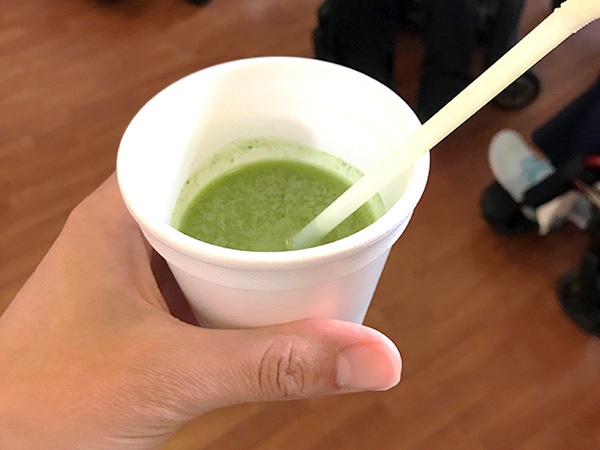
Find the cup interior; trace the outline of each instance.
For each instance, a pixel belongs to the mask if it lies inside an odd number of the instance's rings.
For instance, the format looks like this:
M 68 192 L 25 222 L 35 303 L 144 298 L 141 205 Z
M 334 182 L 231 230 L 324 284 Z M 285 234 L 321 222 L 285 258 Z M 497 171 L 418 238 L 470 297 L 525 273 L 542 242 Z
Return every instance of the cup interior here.
M 378 221 L 358 233 L 336 242 L 311 249 L 288 252 L 257 253 L 226 249 L 200 242 L 181 233 L 170 225 L 174 207 L 184 184 L 203 162 L 224 146 L 237 139 L 270 136 L 292 140 L 329 153 L 366 172 L 391 151 L 401 151 L 401 142 L 420 125 L 416 116 L 400 97 L 382 84 L 356 71 L 330 63 L 302 58 L 273 57 L 244 60 L 218 65 L 193 74 L 166 88 L 147 103 L 134 118 L 123 137 L 118 154 L 117 169 L 120 187 L 127 206 L 145 232 L 187 254 L 209 254 L 218 259 L 281 261 L 361 246 L 386 234 L 402 219 L 410 216 L 424 189 L 429 167 L 429 155 L 425 155 L 380 192 L 386 212 Z

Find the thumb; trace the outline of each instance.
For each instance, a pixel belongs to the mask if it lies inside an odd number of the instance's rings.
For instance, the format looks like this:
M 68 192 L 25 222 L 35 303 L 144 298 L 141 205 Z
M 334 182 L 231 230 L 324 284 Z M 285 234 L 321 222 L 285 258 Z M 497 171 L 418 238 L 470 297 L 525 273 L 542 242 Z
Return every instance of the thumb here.
M 399 383 L 401 372 L 401 359 L 398 350 L 390 339 L 377 331 L 360 325 L 339 321 L 317 319 L 258 329 L 238 330 L 209 330 L 187 327 L 185 340 L 187 351 L 184 367 L 178 366 L 179 375 L 188 378 L 183 391 L 184 399 L 197 407 L 199 412 L 236 403 L 255 401 L 266 401 L 316 397 L 335 394 L 368 390 L 386 390 Z

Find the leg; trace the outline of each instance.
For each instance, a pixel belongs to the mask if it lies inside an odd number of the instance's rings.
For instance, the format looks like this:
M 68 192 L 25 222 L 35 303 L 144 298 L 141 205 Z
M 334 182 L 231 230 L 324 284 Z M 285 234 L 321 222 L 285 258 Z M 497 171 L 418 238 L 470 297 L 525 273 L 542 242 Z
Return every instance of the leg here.
M 571 153 L 579 152 L 585 156 L 600 155 L 600 77 L 593 86 L 584 94 L 589 100 L 588 106 L 584 116 L 576 130 L 577 131 L 571 143 Z
M 533 141 L 550 159 L 554 165 L 559 165 L 574 156 L 576 152 L 583 152 L 587 154 L 597 153 L 600 147 L 598 130 L 600 121 L 600 77 L 592 87 L 563 109 L 549 121 L 533 132 Z
M 426 120 L 435 113 L 469 84 L 472 79 L 470 69 L 472 53 L 475 41 L 475 28 L 477 13 L 477 7 L 476 0 L 429 0 L 427 13 L 428 17 L 424 35 L 425 55 L 422 70 L 419 99 L 417 110 L 422 120 Z
M 314 33 L 316 58 L 332 61 L 360 71 L 391 87 L 393 79 L 393 62 L 394 40 L 398 19 L 398 2 L 394 0 L 328 0 L 321 7 L 319 11 L 319 26 Z
M 518 28 L 521 14 L 524 4 L 524 0 L 504 0 L 499 2 L 499 8 L 496 16 L 492 23 L 491 35 L 491 39 L 485 54 L 485 66 L 489 67 L 508 51 L 518 40 Z

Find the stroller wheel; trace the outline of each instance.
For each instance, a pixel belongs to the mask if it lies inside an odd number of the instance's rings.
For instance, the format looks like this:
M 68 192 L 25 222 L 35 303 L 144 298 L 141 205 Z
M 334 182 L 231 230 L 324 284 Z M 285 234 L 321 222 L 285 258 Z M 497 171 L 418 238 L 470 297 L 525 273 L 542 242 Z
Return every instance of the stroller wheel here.
M 499 234 L 510 237 L 520 235 L 536 229 L 538 225 L 531 221 L 524 216 L 519 205 L 498 182 L 495 182 L 484 190 L 480 202 L 480 208 L 483 217 L 490 226 Z
M 538 96 L 540 89 L 540 85 L 539 78 L 532 71 L 528 71 L 516 80 L 497 96 L 492 100 L 493 104 L 499 108 L 514 110 L 521 109 L 528 105 Z

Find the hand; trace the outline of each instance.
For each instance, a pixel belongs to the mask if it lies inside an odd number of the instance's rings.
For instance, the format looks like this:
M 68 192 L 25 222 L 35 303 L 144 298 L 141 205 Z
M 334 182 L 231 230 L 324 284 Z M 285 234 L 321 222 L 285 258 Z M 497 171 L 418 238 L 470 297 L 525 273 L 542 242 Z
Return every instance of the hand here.
M 384 390 L 398 384 L 401 368 L 400 354 L 390 340 L 375 330 L 354 324 L 330 320 L 311 320 L 259 329 L 237 330 L 209 330 L 188 324 L 171 315 L 151 269 L 151 250 L 122 202 L 114 174 L 71 213 L 63 230 L 51 249 L 0 319 L 0 448 L 121 449 L 155 448 L 183 424 L 212 409 L 243 402 L 304 398 L 366 390 Z

